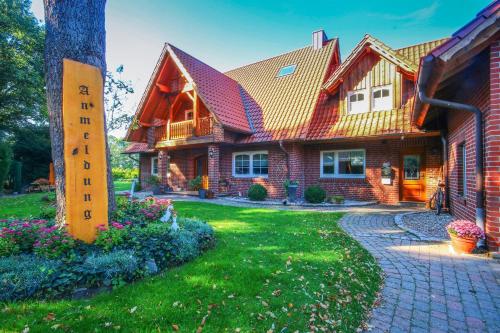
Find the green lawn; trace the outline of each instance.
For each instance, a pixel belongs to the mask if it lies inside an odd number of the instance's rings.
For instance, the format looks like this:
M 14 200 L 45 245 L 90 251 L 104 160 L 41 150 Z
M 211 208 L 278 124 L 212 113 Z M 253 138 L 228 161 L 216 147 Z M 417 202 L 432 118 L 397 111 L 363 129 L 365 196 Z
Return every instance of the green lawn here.
M 132 182 L 128 180 L 115 180 L 114 183 L 115 191 L 130 191 Z
M 373 300 L 381 282 L 379 269 L 370 255 L 340 229 L 336 222 L 341 214 L 226 207 L 211 204 L 181 202 L 174 204 L 180 216 L 197 217 L 207 220 L 216 230 L 218 245 L 195 261 L 160 274 L 84 301 L 29 301 L 0 305 L 0 331 L 21 331 L 26 325 L 32 333 L 59 330 L 85 332 L 117 331 L 128 332 L 196 332 L 201 323 L 205 323 L 201 332 L 281 332 L 310 331 L 310 324 L 333 332 L 332 322 L 338 332 L 354 332 Z M 3 216 L 3 201 L 0 201 L 0 216 Z
M 43 209 L 50 209 L 50 203 L 42 198 L 47 197 L 48 193 L 37 193 L 35 194 L 31 194 L 21 195 L 10 197 L 0 197 L 0 218 L 26 218 L 34 216 L 38 217 Z

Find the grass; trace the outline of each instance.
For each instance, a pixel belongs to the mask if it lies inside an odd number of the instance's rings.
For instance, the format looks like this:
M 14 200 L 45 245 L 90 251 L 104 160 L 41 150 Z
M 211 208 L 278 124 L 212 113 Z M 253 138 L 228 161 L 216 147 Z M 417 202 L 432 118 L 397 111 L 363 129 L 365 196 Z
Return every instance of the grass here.
M 0 305 L 0 331 L 20 331 L 29 326 L 31 333 L 59 330 L 85 332 L 121 331 L 126 332 L 270 332 L 303 332 L 312 330 L 311 325 L 331 331 L 352 332 L 361 324 L 366 312 L 374 300 L 381 281 L 379 269 L 370 255 L 340 229 L 337 224 L 340 214 L 225 207 L 211 204 L 180 202 L 175 205 L 180 216 L 199 217 L 208 221 L 215 228 L 218 241 L 217 246 L 192 262 L 150 278 L 98 295 L 92 299 L 76 301 L 61 300 L 45 301 L 26 301 Z M 3 215 L 3 203 L 0 214 Z
M 23 218 L 36 217 L 40 216 L 41 212 L 45 210 L 51 209 L 49 202 L 42 199 L 47 196 L 47 193 L 34 193 L 36 194 L 17 195 L 19 196 L 0 197 L 0 218 Z
M 130 191 L 132 182 L 128 180 L 115 180 L 114 183 L 115 191 Z

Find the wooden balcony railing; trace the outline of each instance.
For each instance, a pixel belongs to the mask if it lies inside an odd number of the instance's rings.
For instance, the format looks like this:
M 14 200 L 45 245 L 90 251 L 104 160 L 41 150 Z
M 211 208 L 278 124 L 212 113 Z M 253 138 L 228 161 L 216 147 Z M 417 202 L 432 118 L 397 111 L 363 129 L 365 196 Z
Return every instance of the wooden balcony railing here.
M 170 140 L 180 139 L 189 137 L 193 136 L 193 121 L 191 120 L 188 120 L 179 122 L 171 123 L 170 126 Z
M 166 126 L 156 127 L 155 130 L 155 136 L 156 142 L 170 140 L 183 139 L 195 136 L 204 136 L 212 134 L 213 126 L 213 117 L 205 117 L 203 118 L 199 118 L 197 128 L 195 131 L 193 124 L 193 120 L 188 120 L 179 122 L 171 123 L 170 126 L 170 137 L 168 137 L 167 128 Z

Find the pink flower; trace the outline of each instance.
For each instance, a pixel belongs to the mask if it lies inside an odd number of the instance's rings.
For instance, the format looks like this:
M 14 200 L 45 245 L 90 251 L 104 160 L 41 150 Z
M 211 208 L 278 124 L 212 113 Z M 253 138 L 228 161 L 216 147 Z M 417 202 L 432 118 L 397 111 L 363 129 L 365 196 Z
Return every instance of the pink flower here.
M 470 238 L 481 239 L 485 237 L 483 230 L 474 223 L 469 221 L 463 220 L 458 220 L 451 223 L 446 227 L 449 233 L 461 238 Z

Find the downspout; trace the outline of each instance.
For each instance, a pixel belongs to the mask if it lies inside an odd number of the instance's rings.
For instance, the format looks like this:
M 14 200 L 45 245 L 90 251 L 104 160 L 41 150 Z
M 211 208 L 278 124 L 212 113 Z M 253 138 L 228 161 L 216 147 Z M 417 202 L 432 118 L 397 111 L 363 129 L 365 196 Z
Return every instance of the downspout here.
M 482 113 L 480 109 L 472 105 L 431 98 L 426 95 L 426 90 L 428 79 L 430 78 L 433 68 L 435 57 L 430 54 L 423 59 L 418 84 L 418 97 L 422 103 L 447 109 L 458 110 L 464 110 L 470 112 L 474 115 L 475 123 L 475 152 L 476 184 L 475 188 L 476 196 L 476 223 L 484 232 L 485 228 L 485 219 L 484 200 L 483 196 L 484 190 L 483 161 L 483 143 L 482 120 Z M 478 242 L 478 247 L 485 247 L 485 243 L 483 239 Z
M 290 173 L 289 156 L 289 152 L 284 148 L 283 144 L 283 140 L 279 140 L 279 145 L 280 149 L 284 152 L 286 157 L 287 173 L 287 179 L 290 179 Z
M 443 173 L 443 174 L 445 189 L 445 207 L 450 208 L 449 202 L 449 187 L 448 166 L 448 148 L 447 131 L 443 129 L 440 133 L 441 134 L 440 139 L 441 137 L 442 149 Z

